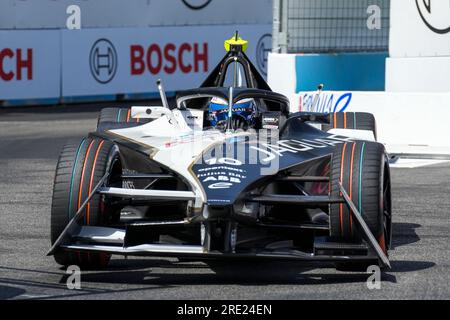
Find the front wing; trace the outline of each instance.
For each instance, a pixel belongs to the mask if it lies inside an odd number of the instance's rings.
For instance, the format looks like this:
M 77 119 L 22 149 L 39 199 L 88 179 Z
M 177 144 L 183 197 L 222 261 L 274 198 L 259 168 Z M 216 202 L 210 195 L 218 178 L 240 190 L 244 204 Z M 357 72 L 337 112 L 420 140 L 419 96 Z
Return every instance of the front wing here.
M 124 197 L 151 197 L 187 200 L 195 200 L 194 192 L 184 191 L 141 190 L 103 187 L 108 175 L 107 173 L 97 185 L 55 242 L 48 253 L 49 256 L 61 249 L 81 251 L 102 252 L 127 256 L 132 255 L 142 256 L 140 255 L 174 257 L 185 257 L 197 259 L 224 258 L 251 259 L 266 259 L 334 262 L 377 262 L 384 267 L 390 267 L 389 259 L 373 236 L 356 207 L 348 196 L 346 191 L 340 184 L 342 199 L 331 199 L 325 196 L 321 197 L 304 197 L 303 201 L 329 203 L 338 201 L 344 203 L 350 207 L 354 220 L 357 224 L 364 238 L 363 242 L 359 244 L 347 243 L 315 242 L 313 253 L 294 250 L 282 245 L 276 247 L 245 250 L 235 250 L 233 245 L 231 245 L 232 250 L 225 252 L 210 250 L 211 231 L 208 226 L 208 222 L 198 217 L 189 218 L 179 221 L 166 221 L 135 223 L 131 223 L 120 229 L 105 227 L 83 226 L 78 224 L 85 212 L 84 208 L 95 193 L 101 193 Z M 140 228 L 176 228 L 194 225 L 200 225 L 201 240 L 199 245 L 149 243 L 137 245 L 133 243 L 133 231 Z M 235 233 L 230 232 L 229 241 L 235 245 L 237 240 Z M 255 199 L 255 201 L 275 201 L 275 199 Z

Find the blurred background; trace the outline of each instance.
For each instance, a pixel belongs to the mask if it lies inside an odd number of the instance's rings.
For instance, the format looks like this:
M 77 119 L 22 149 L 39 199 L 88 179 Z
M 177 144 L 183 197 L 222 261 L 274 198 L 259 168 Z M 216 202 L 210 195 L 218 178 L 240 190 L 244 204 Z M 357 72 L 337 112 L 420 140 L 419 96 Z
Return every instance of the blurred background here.
M 170 95 L 177 90 L 198 86 L 224 55 L 223 41 L 231 37 L 237 29 L 244 38 L 250 40 L 249 56 L 254 62 L 259 51 L 266 56 L 260 60 L 259 68 L 262 73 L 267 73 L 267 53 L 271 48 L 272 16 L 272 0 L 225 0 L 85 0 L 81 1 L 67 0 L 7 0 L 0 3 L 0 49 L 3 53 L 0 57 L 0 91 L 0 100 L 4 106 L 25 104 L 140 99 L 151 98 L 157 91 L 155 83 L 158 78 L 162 78 Z
M 234 0 L 3 0 L 0 5 L 0 107 L 93 103 L 147 101 L 158 98 L 155 82 L 161 77 L 170 98 L 179 90 L 198 86 L 224 55 L 223 41 L 231 37 L 236 30 L 249 44 L 247 54 L 274 90 L 288 96 L 291 101 L 291 111 L 366 111 L 374 114 L 380 126 L 380 139 L 392 153 L 450 154 L 446 124 L 436 123 L 434 113 L 449 116 L 450 94 L 450 0 Z M 325 84 L 325 91 L 318 95 L 316 89 L 319 84 Z M 416 130 L 417 126 L 426 126 L 425 132 Z

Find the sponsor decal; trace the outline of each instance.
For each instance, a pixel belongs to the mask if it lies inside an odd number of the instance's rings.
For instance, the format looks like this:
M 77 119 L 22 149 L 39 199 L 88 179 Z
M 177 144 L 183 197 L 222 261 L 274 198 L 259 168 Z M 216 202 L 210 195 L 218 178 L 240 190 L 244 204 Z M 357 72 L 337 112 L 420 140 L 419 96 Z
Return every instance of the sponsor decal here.
M 272 47 L 272 35 L 270 34 L 264 34 L 259 40 L 257 44 L 256 51 L 256 58 L 257 64 L 259 69 L 262 74 L 267 75 L 267 71 L 268 55 L 270 51 L 271 53 Z
M 270 143 L 260 143 L 249 146 L 249 152 L 257 156 L 253 157 L 251 155 L 242 159 L 233 157 L 226 157 L 220 158 L 212 157 L 204 161 L 207 166 L 196 171 L 197 178 L 209 189 L 229 189 L 241 183 L 246 179 L 248 174 L 247 169 L 244 165 L 257 164 L 250 159 L 259 159 L 260 166 L 278 164 L 281 158 L 289 154 L 296 154 L 322 148 L 329 148 L 345 142 L 352 141 L 351 138 L 335 135 L 331 135 L 325 138 L 297 139 L 280 140 Z M 275 170 L 271 174 L 278 172 L 279 168 Z
M 445 34 L 450 32 L 450 0 L 416 0 L 416 5 L 420 16 L 425 25 L 432 31 L 438 34 Z
M 31 48 L 23 49 L 19 48 L 15 49 L 8 48 L 0 49 L 0 79 L 4 81 L 23 80 L 33 80 L 33 49 Z
M 169 43 L 162 46 L 156 43 L 151 44 L 147 47 L 138 44 L 130 45 L 130 61 L 131 75 L 135 76 L 142 75 L 146 72 L 155 75 L 163 71 L 167 74 L 172 74 L 179 72 L 186 74 L 191 73 L 208 72 L 208 43 L 189 43 L 185 42 L 179 45 L 173 43 Z
M 231 201 L 227 199 L 208 199 L 208 202 L 211 203 L 215 202 L 218 203 L 231 203 Z
M 233 184 L 232 183 L 222 182 L 216 182 L 218 183 L 214 183 L 208 186 L 209 189 L 227 189 L 231 187 L 232 187 Z
M 266 156 L 260 159 L 262 163 L 268 163 L 274 160 L 278 159 L 278 157 L 283 157 L 283 153 L 295 153 L 304 152 L 312 150 L 316 148 L 324 148 L 337 145 L 345 142 L 352 141 L 352 139 L 346 137 L 335 135 L 331 135 L 326 138 L 307 139 L 289 140 L 280 140 L 273 144 L 262 143 L 257 146 L 251 146 L 250 148 L 257 151 Z
M 164 147 L 167 148 L 172 148 L 176 146 L 187 144 L 196 144 L 201 145 L 204 143 L 210 143 L 215 141 L 219 138 L 217 136 L 221 134 L 216 131 L 209 131 L 211 132 L 205 131 L 207 132 L 200 132 L 202 133 L 197 135 L 195 134 L 188 134 L 173 138 L 168 141 L 164 142 Z M 144 136 L 144 138 L 146 137 L 148 136 Z
M 113 44 L 109 40 L 105 39 L 98 39 L 93 45 L 91 49 L 89 58 L 91 74 L 98 83 L 104 84 L 109 83 L 114 77 L 116 73 L 117 69 L 118 62 L 118 58 L 116 50 Z
M 351 102 L 352 98 L 352 93 L 350 92 L 339 94 L 333 93 L 321 92 L 320 94 L 314 93 L 305 93 L 300 96 L 299 106 L 300 105 L 299 111 L 304 111 L 324 113 L 338 112 L 342 112 L 346 110 Z
M 208 165 L 222 164 L 237 166 L 241 166 L 242 164 L 243 163 L 239 160 L 231 158 L 212 158 L 205 161 Z
M 183 3 L 189 8 L 193 10 L 200 10 L 204 8 L 210 4 L 212 0 L 182 0 Z
M 277 112 L 267 112 L 263 114 L 262 119 L 262 128 L 270 130 L 269 129 L 273 130 L 274 129 L 278 129 L 280 124 L 280 118 L 281 114 Z
M 242 162 L 239 160 L 231 158 L 212 158 L 205 161 L 208 165 L 213 165 L 210 167 L 199 169 L 197 173 L 197 177 L 202 183 L 207 184 L 209 189 L 228 189 L 232 187 L 236 184 L 240 184 L 242 180 L 246 178 L 247 171 L 244 169 L 238 167 L 242 165 Z M 216 165 L 221 164 L 223 165 Z

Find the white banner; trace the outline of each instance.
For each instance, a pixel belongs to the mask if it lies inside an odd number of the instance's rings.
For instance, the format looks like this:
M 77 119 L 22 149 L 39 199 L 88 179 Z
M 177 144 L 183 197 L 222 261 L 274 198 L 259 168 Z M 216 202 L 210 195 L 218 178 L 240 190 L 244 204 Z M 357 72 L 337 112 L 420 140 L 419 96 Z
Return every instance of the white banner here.
M 450 140 L 448 139 L 450 132 L 448 124 L 445 120 L 450 118 L 450 93 L 397 93 L 375 92 L 348 92 L 326 91 L 320 95 L 317 103 L 313 104 L 317 92 L 304 92 L 290 96 L 291 104 L 291 112 L 299 111 L 330 112 L 368 112 L 373 114 L 376 119 L 378 140 L 386 145 L 388 152 L 395 153 L 442 154 L 450 154 Z
M 60 71 L 61 63 L 60 40 L 60 35 L 59 31 L 0 31 L 0 100 L 21 99 L 58 98 L 60 94 Z
M 294 92 L 296 92 L 297 79 L 296 60 L 296 54 L 289 54 L 269 53 L 268 58 L 268 73 L 267 77 L 268 83 L 272 90 L 285 95 L 288 96 Z
M 267 66 L 267 55 L 271 48 L 271 25 L 239 25 L 233 26 L 160 27 L 149 28 L 94 29 L 68 30 L 62 31 L 62 49 L 63 53 L 62 68 L 62 96 L 79 96 L 109 94 L 157 92 L 155 81 L 161 77 L 165 85 L 166 90 L 170 91 L 198 87 L 205 78 L 225 54 L 223 44 L 224 40 L 232 37 L 235 30 L 239 30 L 241 36 L 249 42 L 247 54 L 264 76 Z
M 386 91 L 395 92 L 450 92 L 450 83 L 449 79 L 450 71 L 450 56 L 448 57 L 436 57 L 406 58 L 388 58 L 386 61 Z
M 79 7 L 79 15 L 81 28 L 127 28 L 157 26 L 207 25 L 246 24 L 270 24 L 272 20 L 272 0 L 127 0 L 85 0 L 81 1 L 67 0 L 48 0 L 44 1 L 28 0 L 1 0 L 0 11 L 0 29 L 31 29 L 66 28 L 66 22 L 71 20 L 74 11 L 68 7 L 75 5 Z
M 450 56 L 450 0 L 391 0 L 390 25 L 390 32 L 389 49 L 390 57 L 421 57 Z

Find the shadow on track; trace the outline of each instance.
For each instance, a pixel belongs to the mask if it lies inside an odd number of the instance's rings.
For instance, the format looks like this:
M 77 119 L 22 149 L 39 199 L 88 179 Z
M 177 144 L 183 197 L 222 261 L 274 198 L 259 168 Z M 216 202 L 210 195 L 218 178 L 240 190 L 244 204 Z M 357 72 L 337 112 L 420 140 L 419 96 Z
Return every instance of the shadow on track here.
M 66 285 L 68 276 L 63 268 L 56 272 L 25 269 L 19 269 L 15 271 L 42 273 L 56 276 L 59 281 L 40 281 L 0 278 L 0 283 L 8 286 L 0 286 L 0 298 L 5 299 L 17 297 L 26 293 L 23 289 L 9 286 L 9 285 L 30 287 L 56 290 L 61 291 L 32 299 L 53 299 L 87 297 L 95 295 L 124 293 L 173 288 L 185 285 L 223 285 L 262 286 L 274 284 L 307 285 L 317 285 L 363 283 L 367 281 L 369 274 L 362 272 L 340 272 L 324 269 L 314 272 L 317 265 L 294 262 L 276 262 L 272 261 L 259 263 L 239 262 L 220 266 L 216 263 L 211 267 L 204 263 L 195 262 L 180 262 L 156 259 L 115 259 L 107 270 L 81 272 L 82 290 L 68 291 Z M 392 269 L 382 273 L 381 278 L 382 282 L 397 283 L 396 274 L 423 270 L 433 267 L 435 263 L 422 261 L 392 261 Z M 99 284 L 136 285 L 139 287 L 121 289 L 99 288 Z M 328 267 L 321 263 L 320 267 Z
M 320 272 L 310 273 L 317 267 L 311 264 L 307 265 L 295 262 L 275 262 L 253 263 L 240 262 L 226 265 L 197 263 L 172 262 L 153 266 L 159 270 L 135 270 L 112 266 L 106 271 L 93 272 L 82 275 L 82 282 L 93 283 L 153 285 L 167 286 L 190 285 L 215 285 L 219 284 L 254 285 L 283 284 L 308 285 L 337 284 L 365 282 L 369 274 L 362 272 L 336 272 L 324 273 Z M 394 283 L 396 279 L 394 275 L 383 273 L 381 280 Z M 145 260 L 135 260 L 135 263 L 144 263 Z M 190 269 L 190 273 L 176 271 Z M 64 276 L 60 282 L 65 282 L 68 276 Z M 328 267 L 322 263 L 321 267 Z
M 392 249 L 402 246 L 418 242 L 420 239 L 415 230 L 423 226 L 419 224 L 409 223 L 393 223 L 393 230 Z
M 11 299 L 21 295 L 25 293 L 26 292 L 24 289 L 8 286 L 6 286 L 0 285 L 0 300 Z
M 434 262 L 424 261 L 392 261 L 391 264 L 392 269 L 390 271 L 397 273 L 414 272 L 432 268 L 436 265 Z

